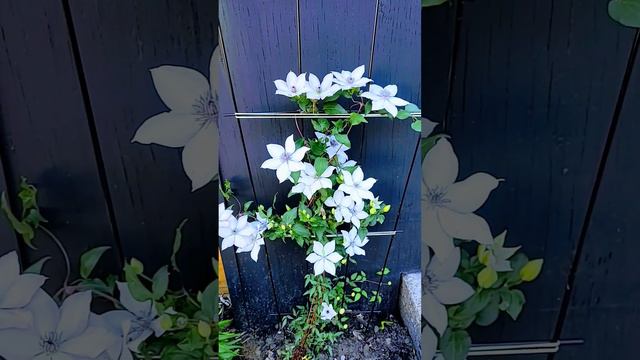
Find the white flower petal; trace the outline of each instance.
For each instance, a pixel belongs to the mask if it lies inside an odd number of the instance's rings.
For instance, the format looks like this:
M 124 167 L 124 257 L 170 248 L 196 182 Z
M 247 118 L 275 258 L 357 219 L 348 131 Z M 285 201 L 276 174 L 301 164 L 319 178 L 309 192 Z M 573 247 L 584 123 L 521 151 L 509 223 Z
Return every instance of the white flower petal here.
M 33 320 L 32 313 L 28 311 L 22 309 L 0 310 L 0 330 L 13 328 L 16 329 L 23 329 L 28 328 L 31 324 Z
M 464 240 L 474 240 L 484 244 L 491 244 L 493 240 L 489 226 L 485 220 L 481 217 L 472 213 L 466 214 L 457 213 L 446 208 L 441 208 L 438 212 L 438 219 L 444 231 L 453 238 Z
M 146 317 L 150 312 L 152 305 L 151 300 L 143 302 L 136 300 L 132 295 L 128 287 L 128 284 L 123 282 L 116 282 L 119 292 L 119 299 L 123 306 L 129 311 L 135 315 L 141 317 Z
M 343 257 L 339 254 L 336 252 L 334 252 L 330 254 L 325 258 L 334 263 L 335 263 L 339 262 Z
M 173 111 L 158 114 L 147 119 L 137 130 L 131 142 L 137 142 L 143 144 L 157 144 L 169 147 L 182 147 L 189 142 L 197 132 L 201 129 L 202 125 L 193 114 L 178 113 Z
M 35 331 L 39 334 L 47 333 L 53 331 L 55 331 L 59 321 L 59 316 L 60 314 L 58 306 L 48 293 L 40 289 L 36 293 L 29 304 L 26 308 L 27 310 L 32 312 L 33 316 Z
M 433 290 L 433 294 L 441 304 L 450 305 L 461 303 L 466 300 L 474 294 L 474 289 L 464 281 L 458 278 L 452 278 L 445 281 L 440 281 L 437 287 Z
M 56 332 L 63 335 L 65 340 L 73 338 L 81 334 L 84 332 L 88 324 L 90 309 L 90 305 L 92 298 L 91 290 L 74 294 L 65 299 L 60 308 L 60 317 Z
M 450 201 L 446 206 L 458 212 L 465 213 L 474 212 L 484 204 L 492 190 L 494 190 L 499 184 L 499 180 L 489 174 L 483 173 L 475 173 L 464 180 L 453 184 L 449 187 L 446 194 L 446 198 Z
M 31 360 L 36 354 L 40 352 L 40 338 L 37 333 L 30 330 L 9 329 L 0 331 L 0 356 L 6 359 L 27 360 Z
M 354 69 L 351 74 L 354 79 L 359 79 L 364 75 L 365 69 L 365 65 L 361 65 Z
M 7 292 L 1 300 L 0 304 L 0 308 L 10 309 L 11 308 L 20 308 L 25 306 L 29 303 L 36 292 L 43 285 L 46 280 L 46 277 L 38 274 L 21 274 L 7 290 Z
M 98 327 L 89 327 L 80 334 L 64 342 L 60 347 L 60 351 L 82 357 L 95 358 L 103 352 L 109 347 L 120 340 L 120 338 L 106 329 Z
M 315 253 L 311 253 L 306 257 L 306 261 L 310 262 L 311 263 L 316 263 L 320 258 L 321 260 L 321 256 Z
M 223 251 L 233 246 L 235 238 L 231 236 L 230 236 L 223 238 L 223 240 L 221 246 L 221 251 Z
M 453 184 L 458 175 L 458 160 L 451 145 L 447 139 L 441 138 L 427 153 L 422 165 L 422 172 L 423 180 L 429 189 L 445 188 Z
M 315 241 L 314 240 L 313 247 L 313 252 L 319 255 L 325 255 L 323 252 L 324 248 L 323 244 L 321 242 Z
M 394 117 L 396 117 L 398 112 L 396 106 L 389 101 L 386 101 L 384 104 L 384 109 L 388 112 Z
M 275 80 L 274 83 L 277 89 L 278 90 L 282 92 L 288 92 L 289 90 L 289 89 L 285 81 L 278 79 L 280 80 Z
M 325 270 L 323 266 L 323 260 L 319 260 L 321 261 L 316 261 L 314 264 L 314 273 L 316 276 L 322 274 Z
M 302 147 L 294 151 L 290 156 L 291 160 L 298 162 L 303 161 L 301 160 L 305 157 L 304 156 L 309 149 L 308 147 L 302 146 Z
M 334 276 L 335 276 L 336 269 L 335 264 L 328 260 L 325 259 L 320 261 L 317 263 L 322 263 L 322 265 L 324 269 L 324 271 Z
M 335 250 L 335 240 L 334 242 L 333 240 L 326 243 L 323 248 L 323 253 L 324 255 L 328 255 L 334 252 Z
M 430 324 L 442 335 L 446 329 L 448 324 L 447 313 L 445 306 L 439 303 L 435 297 L 428 291 L 426 294 L 422 296 L 422 314 L 425 318 L 429 324 Z
M 281 156 L 285 153 L 285 149 L 283 146 L 276 144 L 267 144 L 266 147 L 269 154 L 272 158 L 277 159 L 281 158 Z
M 390 103 L 396 106 L 405 106 L 409 104 L 409 102 L 403 99 L 396 97 L 392 97 L 388 99 Z
M 292 134 L 285 140 L 285 149 L 286 153 L 291 154 L 293 154 L 294 153 L 296 149 L 295 146 L 295 142 Z
M 182 155 L 183 169 L 192 182 L 192 192 L 206 185 L 218 175 L 218 130 L 215 123 L 209 121 L 184 148 Z
M 422 213 L 422 239 L 428 246 L 432 248 L 435 254 L 442 259 L 446 259 L 454 248 L 453 239 L 448 234 L 444 232 L 438 220 L 437 212 L 433 209 L 425 209 L 423 206 Z
M 291 174 L 291 171 L 288 166 L 287 163 L 284 163 L 278 167 L 276 171 L 276 176 L 280 183 L 281 183 L 288 179 Z
M 423 358 L 421 359 L 428 360 L 432 360 L 436 354 L 438 342 L 437 336 L 435 334 L 428 325 L 423 328 L 421 340 L 423 348 L 422 350 Z
M 184 67 L 166 65 L 151 69 L 151 73 L 156 90 L 166 106 L 172 110 L 190 114 L 193 110 L 193 106 L 200 97 L 208 95 L 209 91 L 209 83 L 205 76 L 198 72 L 192 69 Z
M 272 159 L 274 158 L 266 160 L 262 163 L 261 168 L 265 169 L 276 170 L 283 164 L 282 160 L 278 159 Z
M 5 295 L 9 287 L 13 282 L 17 280 L 20 273 L 20 268 L 18 256 L 16 251 L 12 251 L 0 257 L 0 274 L 3 274 L 0 277 L 0 300 Z
M 460 262 L 461 255 L 460 250 L 457 246 L 449 254 L 446 258 L 442 259 L 436 256 L 432 259 L 429 267 L 435 276 L 439 279 L 444 280 L 452 278 L 455 274 L 458 269 Z

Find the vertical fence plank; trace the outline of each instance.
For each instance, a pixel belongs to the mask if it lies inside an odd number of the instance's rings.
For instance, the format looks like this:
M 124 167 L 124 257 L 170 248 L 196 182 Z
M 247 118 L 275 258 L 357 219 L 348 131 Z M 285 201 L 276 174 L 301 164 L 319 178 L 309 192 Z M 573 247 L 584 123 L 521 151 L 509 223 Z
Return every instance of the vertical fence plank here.
M 640 320 L 640 278 L 634 275 L 640 247 L 637 237 L 636 227 L 640 220 L 640 206 L 636 200 L 638 192 L 637 185 L 640 180 L 637 164 L 637 155 L 640 150 L 637 138 L 640 133 L 640 125 L 637 120 L 640 113 L 640 105 L 637 101 L 640 95 L 640 58 L 636 56 L 635 63 L 611 145 L 595 202 L 587 233 L 579 261 L 566 319 L 561 328 L 562 338 L 582 338 L 586 341 L 583 346 L 564 349 L 555 359 L 599 359 L 603 358 L 624 359 L 637 353 L 637 325 Z
M 420 8 L 415 1 L 397 1 L 381 0 L 379 3 L 375 45 L 373 52 L 372 78 L 380 85 L 397 84 L 399 91 L 397 96 L 416 104 L 420 104 Z M 385 223 L 371 230 L 395 230 L 402 211 L 402 199 L 407 186 L 411 167 L 420 135 L 411 129 L 409 120 L 374 119 L 368 123 L 364 131 L 361 164 L 366 177 L 372 177 L 380 179 L 371 190 L 392 207 L 386 215 Z M 367 256 L 358 259 L 358 264 L 349 268 L 355 271 L 364 270 L 378 284 L 366 290 L 376 290 L 382 278 L 375 278 L 375 272 L 381 269 L 386 261 L 393 237 L 374 237 L 368 245 Z M 419 231 L 396 229 L 405 231 L 400 238 L 415 244 L 415 249 L 419 249 Z M 409 268 L 419 269 L 419 260 L 414 264 L 390 263 L 390 271 L 403 271 Z M 389 304 L 395 304 L 398 299 L 390 299 Z
M 213 276 L 210 259 L 216 255 L 216 182 L 191 193 L 190 181 L 183 172 L 181 162 L 181 150 L 152 145 L 142 145 L 130 142 L 136 130 L 148 117 L 167 110 L 154 89 L 149 69 L 167 64 L 194 68 L 208 77 L 210 56 L 217 41 L 217 9 L 210 1 L 202 0 L 188 2 L 126 1 L 69 1 L 75 33 L 78 40 L 82 69 L 85 74 L 94 118 L 119 232 L 125 256 L 142 259 L 150 272 L 167 263 L 170 256 L 174 230 L 183 218 L 190 219 L 184 228 L 184 241 L 179 258 L 188 288 L 203 287 Z
M 80 255 L 90 247 L 106 245 L 113 249 L 103 259 L 104 271 L 114 272 L 119 269 L 118 245 L 114 235 L 100 175 L 85 105 L 75 62 L 62 2 L 54 1 L 25 2 L 21 1 L 3 1 L 0 5 L 0 21 L 2 29 L 0 63 L 1 142 L 4 165 L 10 170 L 9 189 L 16 190 L 22 175 L 39 188 L 39 200 L 42 212 L 49 221 L 47 225 L 67 247 L 72 261 L 73 274 L 77 274 Z M 63 259 L 55 245 L 44 236 L 38 236 L 34 243 L 39 250 L 27 250 L 22 262 L 29 264 L 44 256 L 54 256 L 45 266 L 45 271 L 50 277 L 47 285 L 50 290 L 60 286 L 65 272 Z
M 292 104 L 287 98 L 275 94 L 273 80 L 284 78 L 289 71 L 298 72 L 297 19 L 297 4 L 295 0 L 275 2 L 265 1 L 227 1 L 221 1 L 221 28 L 224 39 L 229 39 L 224 43 L 237 110 L 242 112 L 280 111 L 293 109 Z M 245 119 L 240 121 L 249 169 L 257 203 L 268 205 L 273 202 L 273 196 L 277 193 L 276 209 L 283 210 L 290 183 L 279 184 L 274 171 L 260 168 L 261 163 L 269 157 L 265 146 L 270 143 L 283 144 L 288 135 L 298 136 L 293 120 Z M 293 303 L 299 302 L 302 297 L 303 287 L 301 280 L 307 269 L 306 262 L 293 259 L 304 259 L 304 250 L 289 243 L 277 241 L 267 241 L 266 246 L 269 268 L 263 269 L 260 276 L 264 277 L 265 271 L 270 271 L 275 293 L 276 312 L 289 312 Z M 245 254 L 239 256 L 249 257 Z
M 487 219 L 495 236 L 508 227 L 507 245 L 523 245 L 524 251 L 532 257 L 545 259 L 544 271 L 536 282 L 524 287 L 528 304 L 517 323 L 503 317 L 491 328 L 477 328 L 473 335 L 476 342 L 549 339 L 552 335 L 567 277 L 573 251 L 584 216 L 598 161 L 606 135 L 632 38 L 632 32 L 617 25 L 609 19 L 603 2 L 594 0 L 577 3 L 566 1 L 515 2 L 506 0 L 487 2 L 465 2 L 449 129 L 460 161 L 460 179 L 479 170 L 507 179 L 493 193 L 479 213 Z
M 268 261 L 266 248 L 261 249 L 257 262 L 253 261 L 246 253 L 236 255 L 234 246 L 221 252 L 228 281 L 231 298 L 233 302 L 234 321 L 237 327 L 244 328 L 269 325 L 274 323 L 278 320 L 276 316 L 270 315 L 278 312 Z M 223 116 L 219 118 L 220 144 L 220 158 L 221 178 L 231 182 L 235 195 L 243 201 L 254 200 L 255 197 L 243 142 L 243 135 L 241 131 L 239 121 L 233 117 L 227 117 Z M 226 55 L 225 39 L 221 36 L 222 43 L 219 83 L 219 94 L 220 114 L 230 114 L 236 111 L 230 83 Z M 241 205 L 232 200 L 228 203 L 238 210 Z

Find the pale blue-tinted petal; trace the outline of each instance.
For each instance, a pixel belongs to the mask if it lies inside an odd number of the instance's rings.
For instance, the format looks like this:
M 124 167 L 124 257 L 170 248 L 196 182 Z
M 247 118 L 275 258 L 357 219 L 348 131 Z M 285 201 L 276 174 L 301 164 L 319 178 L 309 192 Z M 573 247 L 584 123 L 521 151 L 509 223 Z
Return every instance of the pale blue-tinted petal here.
M 457 239 L 466 240 L 474 240 L 484 244 L 490 244 L 494 241 L 489 226 L 485 220 L 481 217 L 472 213 L 463 214 L 444 208 L 440 208 L 438 212 L 438 219 L 444 231 L 450 236 Z
M 326 259 L 319 261 L 319 263 L 322 263 L 324 270 L 325 271 L 330 274 L 334 276 L 335 276 L 336 267 L 335 264 L 330 261 Z
M 385 89 L 389 95 L 393 97 L 394 96 L 396 95 L 398 90 L 397 85 L 388 85 L 384 87 L 384 91 Z
M 30 303 L 26 308 L 27 310 L 32 312 L 34 321 L 34 325 L 35 331 L 39 334 L 47 333 L 56 330 L 60 317 L 59 307 L 49 294 L 42 290 L 37 290 Z
M 324 249 L 324 247 L 322 243 L 318 241 L 314 241 L 313 246 L 313 252 L 320 255 L 324 255 L 323 251 Z
M 421 341 L 422 343 L 422 360 L 432 360 L 436 353 L 437 349 L 438 341 L 437 337 L 430 327 L 428 325 L 423 328 Z
M 437 286 L 432 292 L 439 302 L 446 305 L 454 305 L 465 301 L 474 294 L 474 289 L 462 280 L 458 278 L 452 278 L 445 281 L 440 281 Z
M 266 160 L 262 163 L 261 168 L 266 169 L 275 170 L 279 168 L 283 163 L 281 159 L 275 159 L 271 158 Z
M 323 248 L 323 254 L 326 255 L 333 253 L 335 250 L 335 240 L 334 242 L 333 240 L 326 243 Z
M 38 334 L 30 330 L 9 329 L 7 330 L 0 330 L 0 356 L 9 360 L 32 360 L 35 355 L 40 352 L 40 348 L 39 344 L 40 338 Z
M 390 103 L 396 106 L 405 106 L 409 104 L 409 102 L 403 99 L 396 97 L 392 97 L 388 99 Z
M 284 154 L 285 150 L 286 149 L 282 146 L 277 144 L 267 144 L 266 147 L 268 152 L 272 158 L 279 158 Z
M 384 104 L 384 109 L 390 114 L 394 117 L 396 117 L 398 112 L 397 108 L 394 104 L 387 100 Z
M 458 160 L 450 143 L 445 138 L 441 138 L 427 153 L 422 165 L 422 172 L 423 180 L 429 189 L 444 189 L 453 184 L 458 174 Z
M 182 161 L 184 170 L 192 183 L 192 192 L 206 185 L 218 175 L 218 130 L 215 122 L 208 122 L 186 145 L 182 153 Z
M 343 257 L 339 254 L 336 252 L 332 252 L 334 253 L 329 254 L 326 258 L 330 261 L 334 263 L 336 263 L 340 261 Z
M 193 111 L 193 106 L 199 98 L 206 96 L 209 92 L 209 82 L 202 74 L 192 69 L 184 67 L 166 65 L 151 69 L 151 73 L 155 87 L 160 97 L 163 101 L 170 109 L 184 113 L 189 113 Z
M 450 185 L 446 193 L 446 199 L 450 201 L 445 205 L 456 212 L 467 213 L 474 212 L 483 205 L 492 191 L 498 186 L 500 181 L 491 175 L 484 173 L 475 173 L 464 180 Z
M 8 309 L 9 308 L 18 308 L 26 306 L 31 300 L 36 291 L 41 287 L 46 280 L 46 277 L 38 274 L 21 274 L 13 284 L 9 287 L 7 292 L 1 300 L 0 304 L 0 308 Z
M 323 273 L 324 271 L 323 262 L 325 261 L 319 260 L 321 261 L 316 261 L 314 264 L 314 274 L 317 276 Z
M 67 340 L 61 345 L 60 350 L 64 352 L 77 356 L 92 358 L 96 357 L 105 351 L 111 346 L 122 341 L 120 337 L 104 328 L 96 327 L 88 327 L 85 331 Z
M 64 301 L 60 308 L 60 318 L 57 328 L 57 332 L 63 336 L 65 340 L 75 337 L 84 332 L 88 325 L 92 295 L 91 291 L 84 291 L 70 296 Z
M 447 317 L 447 312 L 445 306 L 439 303 L 435 297 L 431 293 L 427 292 L 421 299 L 422 307 L 422 314 L 425 318 L 429 324 L 430 324 L 437 330 L 439 334 L 443 334 L 447 327 L 448 322 Z
M 0 330 L 13 328 L 18 329 L 25 329 L 31 326 L 33 321 L 32 313 L 26 310 L 20 309 L 0 310 Z
M 306 261 L 310 262 L 311 263 L 315 263 L 322 258 L 317 254 L 315 253 L 311 253 L 306 257 Z
M 424 209 L 423 207 L 422 216 L 422 239 L 434 252 L 439 258 L 446 259 L 454 248 L 453 239 L 448 234 L 444 232 L 439 222 L 436 210 L 430 208 Z
M 174 112 L 172 111 L 158 114 L 147 119 L 137 130 L 131 142 L 137 142 L 143 144 L 157 144 L 169 147 L 184 147 L 200 129 L 202 125 L 194 115 Z
M 276 176 L 280 183 L 281 183 L 287 180 L 291 174 L 291 170 L 289 168 L 288 164 L 285 162 L 278 167 L 276 171 Z
M 431 260 L 430 269 L 436 277 L 440 280 L 446 280 L 452 278 L 455 274 L 459 266 L 460 262 L 460 249 L 457 247 L 451 251 L 447 257 L 442 259 L 437 256 Z
M 0 277 L 0 299 L 2 299 L 6 294 L 10 285 L 17 280 L 20 272 L 20 268 L 18 256 L 16 251 L 12 251 L 0 257 L 0 274 L 3 274 Z
M 359 79 L 364 75 L 365 69 L 365 65 L 360 65 L 351 72 L 352 77 L 355 79 Z

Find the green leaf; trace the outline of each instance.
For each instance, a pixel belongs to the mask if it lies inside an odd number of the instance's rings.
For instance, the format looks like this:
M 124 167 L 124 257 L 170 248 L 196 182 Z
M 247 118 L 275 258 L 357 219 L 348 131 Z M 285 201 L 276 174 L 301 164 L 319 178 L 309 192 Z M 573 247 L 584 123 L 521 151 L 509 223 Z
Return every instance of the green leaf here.
M 404 107 L 404 110 L 410 113 L 416 113 L 421 112 L 420 108 L 418 108 L 415 104 L 411 103 L 410 103 Z
M 152 279 L 152 292 L 154 300 L 158 300 L 164 296 L 168 288 L 169 278 L 169 274 L 167 266 L 163 266 L 155 273 Z
M 216 320 L 218 299 L 217 297 L 218 291 L 217 281 L 214 281 L 207 286 L 203 292 L 201 296 L 201 309 L 206 318 L 214 321 Z
M 180 271 L 177 262 L 176 257 L 181 247 L 182 239 L 182 229 L 188 220 L 188 219 L 184 218 L 175 231 L 174 240 L 173 244 L 171 257 L 170 259 L 173 269 L 178 272 Z
M 80 260 L 80 274 L 83 279 L 88 279 L 93 270 L 100 259 L 105 252 L 111 248 L 108 246 L 101 246 L 89 250 L 82 254 Z
M 539 275 L 541 271 L 543 263 L 543 259 L 538 259 L 530 261 L 526 264 L 522 268 L 519 273 L 522 280 L 526 282 L 530 282 L 536 279 Z
M 322 118 L 320 119 L 314 119 L 313 118 L 312 123 L 314 130 L 320 132 L 324 133 L 325 132 L 329 129 L 330 125 L 329 121 L 326 119 Z
M 335 115 L 342 114 L 346 114 L 347 112 L 340 104 L 334 103 L 327 103 L 323 104 L 323 110 L 326 114 Z
M 328 168 L 329 164 L 327 159 L 323 157 L 320 157 L 316 158 L 314 163 L 314 167 L 316 171 L 316 175 L 320 176 L 324 171 Z
M 506 311 L 513 320 L 517 320 L 518 317 L 521 312 L 524 305 L 526 301 L 524 293 L 518 289 L 509 291 L 510 299 L 509 306 Z
M 300 237 L 305 238 L 309 238 L 311 234 L 310 233 L 309 231 L 303 224 L 299 223 L 295 223 L 292 228 L 294 234 Z
M 37 274 L 41 274 L 43 266 L 47 261 L 51 259 L 51 256 L 47 256 L 40 259 L 24 270 L 24 273 Z
M 450 360 L 465 360 L 469 351 L 471 344 L 471 339 L 468 333 L 464 330 L 454 330 L 448 329 L 441 338 L 440 345 L 441 352 L 445 359 Z
M 350 148 L 351 146 L 350 140 L 346 134 L 334 134 L 336 141 L 337 141 L 345 146 Z
M 477 313 L 476 318 L 476 323 L 481 326 L 487 326 L 495 322 L 499 315 L 499 307 L 500 303 L 499 298 L 496 293 L 491 293 L 491 299 L 487 306 L 479 312 Z
M 422 131 L 422 121 L 420 120 L 416 120 L 412 122 L 411 127 L 414 131 L 421 133 Z
M 292 225 L 297 215 L 297 208 L 293 208 L 289 210 L 284 214 L 282 216 L 282 222 L 286 225 Z
M 609 14 L 611 18 L 612 18 L 621 24 L 630 27 L 640 27 L 640 0 L 613 0 L 609 2 L 608 9 Z
M 403 120 L 409 118 L 411 115 L 408 111 L 404 110 L 399 110 L 396 116 L 397 119 Z
M 372 110 L 372 102 L 370 101 L 368 101 L 365 103 L 364 110 L 365 115 L 369 114 Z
M 0 199 L 0 206 L 2 210 L 5 214 L 10 223 L 10 224 L 14 231 L 21 235 L 22 238 L 26 245 L 33 249 L 36 249 L 32 242 L 35 236 L 35 232 L 32 226 L 27 223 L 20 220 L 14 215 L 11 209 L 7 200 L 4 191 Z
M 364 115 L 363 114 L 355 113 L 351 113 L 349 117 L 349 121 L 352 126 L 358 125 L 362 123 L 367 123 L 367 121 Z
M 135 268 L 129 264 L 126 264 L 124 268 L 125 276 L 125 280 L 131 294 L 136 300 L 141 301 L 145 301 L 153 299 L 153 294 L 142 283 L 138 277 L 137 273 Z
M 422 7 L 428 7 L 440 5 L 445 3 L 449 0 L 422 0 Z

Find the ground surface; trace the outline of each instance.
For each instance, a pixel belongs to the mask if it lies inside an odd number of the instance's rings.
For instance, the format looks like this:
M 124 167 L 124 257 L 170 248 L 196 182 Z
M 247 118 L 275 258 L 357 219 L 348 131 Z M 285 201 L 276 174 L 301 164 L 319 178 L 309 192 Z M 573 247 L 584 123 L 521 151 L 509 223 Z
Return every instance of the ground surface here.
M 415 354 L 409 334 L 406 328 L 392 318 L 390 323 L 386 323 L 383 330 L 375 329 L 373 324 L 366 330 L 366 320 L 361 317 L 354 317 L 351 322 L 349 331 L 342 336 L 333 347 L 333 355 L 321 355 L 315 360 L 416 360 Z M 283 347 L 286 340 L 283 330 L 265 334 L 246 334 L 244 338 L 244 358 L 255 360 L 278 360 L 277 350 Z

